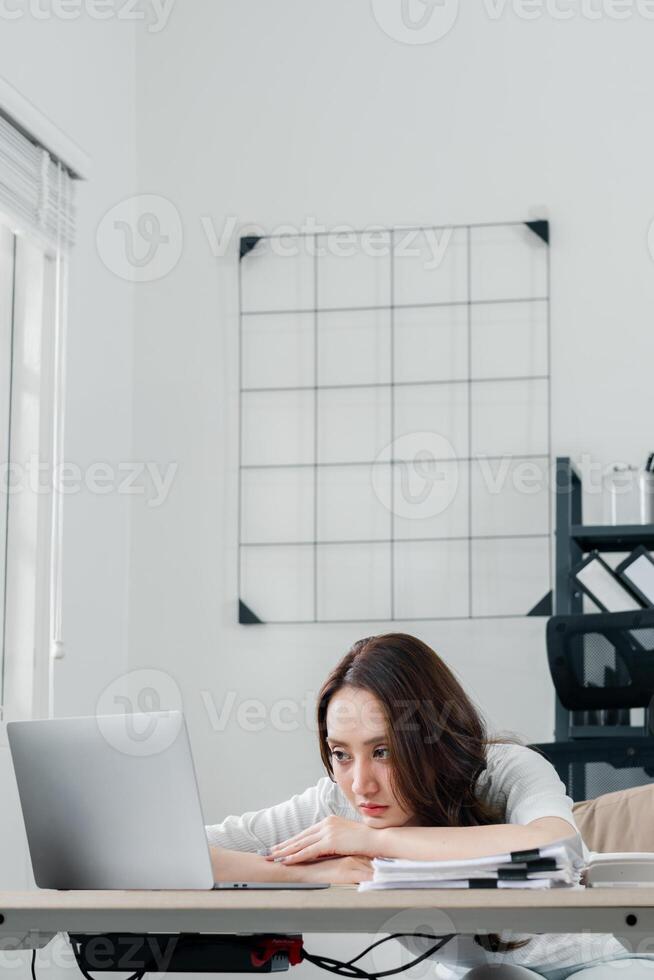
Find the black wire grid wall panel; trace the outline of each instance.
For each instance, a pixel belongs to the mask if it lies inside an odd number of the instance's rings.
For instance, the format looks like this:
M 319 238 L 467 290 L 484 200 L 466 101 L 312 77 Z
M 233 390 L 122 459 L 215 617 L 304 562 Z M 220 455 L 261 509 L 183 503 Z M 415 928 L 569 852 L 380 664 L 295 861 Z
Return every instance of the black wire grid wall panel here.
M 550 269 L 547 221 L 241 238 L 239 270 L 240 332 L 238 575 L 240 622 L 306 623 L 522 617 L 550 590 Z

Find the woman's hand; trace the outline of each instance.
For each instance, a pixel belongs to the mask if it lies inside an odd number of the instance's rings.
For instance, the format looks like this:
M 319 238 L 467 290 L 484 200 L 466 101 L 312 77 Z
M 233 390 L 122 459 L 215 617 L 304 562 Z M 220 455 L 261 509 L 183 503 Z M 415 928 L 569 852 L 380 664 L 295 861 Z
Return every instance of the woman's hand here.
M 376 856 L 374 836 L 375 830 L 364 824 L 334 815 L 330 815 L 312 826 L 283 842 L 272 847 L 267 860 L 272 861 L 279 857 L 285 865 L 318 860 L 324 857 L 358 855 L 371 858 Z

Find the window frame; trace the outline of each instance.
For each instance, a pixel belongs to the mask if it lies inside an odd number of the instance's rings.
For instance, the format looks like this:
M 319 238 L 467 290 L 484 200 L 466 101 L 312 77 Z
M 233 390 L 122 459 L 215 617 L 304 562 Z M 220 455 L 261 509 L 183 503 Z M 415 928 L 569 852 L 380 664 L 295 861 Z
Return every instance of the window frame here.
M 0 222 L 14 234 L 15 254 L 39 248 L 43 257 L 43 273 L 48 302 L 43 302 L 38 335 L 30 338 L 39 345 L 38 395 L 37 399 L 38 439 L 34 438 L 35 421 L 32 425 L 32 440 L 40 462 L 49 462 L 50 490 L 31 502 L 30 516 L 33 534 L 30 551 L 28 585 L 23 587 L 29 599 L 30 613 L 21 623 L 17 604 L 10 600 L 11 577 L 21 562 L 20 540 L 15 530 L 17 506 L 9 513 L 6 564 L 7 587 L 6 602 L 3 588 L 0 598 L 6 609 L 6 618 L 0 625 L 10 643 L 3 642 L 0 687 L 0 748 L 7 746 L 6 723 L 13 718 L 51 717 L 54 710 L 52 660 L 62 658 L 61 615 L 62 566 L 61 545 L 62 496 L 51 488 L 54 468 L 63 458 L 65 387 L 65 341 L 67 325 L 67 290 L 69 258 L 65 235 L 74 236 L 74 215 L 65 227 L 56 224 L 56 239 L 42 214 L 27 217 L 7 199 L 8 212 L 0 211 Z M 0 78 L 0 117 L 15 130 L 19 141 L 24 138 L 42 151 L 41 181 L 47 157 L 69 181 L 88 180 L 92 162 L 84 150 L 4 78 Z M 19 430 L 16 404 L 25 390 L 26 373 L 16 371 L 16 308 L 12 317 L 12 379 L 9 460 L 15 458 L 21 437 L 29 445 L 26 433 Z M 62 197 L 51 198 L 49 188 L 38 206 L 62 208 Z M 55 191 L 70 193 L 60 183 Z
M 56 404 L 58 397 L 56 371 L 56 321 L 59 290 L 57 277 L 66 277 L 68 264 L 35 239 L 10 230 L 14 233 L 14 251 L 11 360 L 11 394 L 9 440 L 9 462 L 21 465 L 21 489 L 0 499 L 0 503 L 6 504 L 7 528 L 2 656 L 3 680 L 0 709 L 0 747 L 7 746 L 6 723 L 12 720 L 49 716 L 52 706 L 52 661 L 51 654 L 53 581 L 52 568 L 52 544 L 55 497 L 50 482 L 46 493 L 24 485 L 27 473 L 23 465 L 26 460 L 37 458 L 40 464 L 47 463 L 47 482 L 52 480 Z M 40 293 L 38 306 L 34 309 L 34 294 Z M 30 412 L 25 410 L 25 403 L 33 402 Z M 0 224 L 7 228 L 8 223 L 0 218 Z

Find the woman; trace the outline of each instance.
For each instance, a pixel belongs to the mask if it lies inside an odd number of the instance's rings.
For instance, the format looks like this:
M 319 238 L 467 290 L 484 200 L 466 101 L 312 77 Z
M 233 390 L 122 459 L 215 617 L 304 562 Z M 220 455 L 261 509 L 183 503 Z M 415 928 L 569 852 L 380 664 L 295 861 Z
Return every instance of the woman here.
M 577 833 L 570 800 L 553 767 L 541 756 L 519 744 L 489 740 L 478 712 L 448 667 L 426 644 L 406 634 L 387 634 L 358 641 L 327 678 L 318 697 L 318 729 L 321 756 L 328 774 L 303 793 L 279 805 L 228 819 L 207 829 L 216 880 L 360 882 L 372 878 L 371 859 L 381 856 L 420 860 L 468 858 L 541 846 Z M 446 947 L 435 956 L 458 976 L 481 980 L 489 968 L 494 978 L 540 976 L 561 980 L 593 963 L 629 956 L 613 936 L 580 936 L 568 935 L 495 937 L 458 937 L 453 952 Z M 611 964 L 583 972 L 584 980 L 597 980 Z M 418 953 L 425 948 L 418 939 L 407 942 Z M 653 966 L 650 962 L 633 960 L 636 970 Z

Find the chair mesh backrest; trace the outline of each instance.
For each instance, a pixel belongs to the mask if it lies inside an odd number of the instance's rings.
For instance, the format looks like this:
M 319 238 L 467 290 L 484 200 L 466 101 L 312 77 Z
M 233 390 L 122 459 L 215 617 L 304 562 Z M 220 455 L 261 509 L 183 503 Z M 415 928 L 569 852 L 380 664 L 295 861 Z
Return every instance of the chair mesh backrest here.
M 646 736 L 623 737 L 609 738 L 590 738 L 535 745 L 536 749 L 542 752 L 554 766 L 573 800 L 578 801 L 649 783 L 654 781 L 654 738 Z
M 593 799 L 601 795 L 642 785 L 652 781 L 652 771 L 646 767 L 637 765 L 629 768 L 616 769 L 608 763 L 596 763 L 586 763 L 584 772 L 585 784 L 583 794 L 583 798 Z M 574 773 L 570 771 L 569 778 L 574 780 Z
M 643 610 L 643 612 L 551 617 L 547 627 L 548 660 L 553 681 L 561 703 L 569 710 L 608 709 L 647 707 L 654 696 L 654 610 Z

